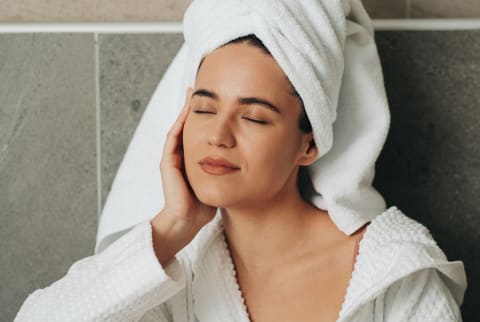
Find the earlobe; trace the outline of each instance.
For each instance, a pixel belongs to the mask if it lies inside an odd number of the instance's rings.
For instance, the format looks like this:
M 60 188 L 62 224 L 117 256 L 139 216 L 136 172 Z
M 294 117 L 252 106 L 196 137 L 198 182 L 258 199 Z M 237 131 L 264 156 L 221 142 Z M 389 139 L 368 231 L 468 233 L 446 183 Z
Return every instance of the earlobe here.
M 305 152 L 300 161 L 301 161 L 300 165 L 308 166 L 309 165 L 314 162 L 315 159 L 318 154 L 318 149 L 313 139 L 311 139 L 309 143 L 308 149 Z
M 311 139 L 311 142 L 310 140 L 308 151 L 307 151 L 309 155 L 309 164 L 311 164 L 315 159 L 318 154 L 318 149 L 313 139 Z

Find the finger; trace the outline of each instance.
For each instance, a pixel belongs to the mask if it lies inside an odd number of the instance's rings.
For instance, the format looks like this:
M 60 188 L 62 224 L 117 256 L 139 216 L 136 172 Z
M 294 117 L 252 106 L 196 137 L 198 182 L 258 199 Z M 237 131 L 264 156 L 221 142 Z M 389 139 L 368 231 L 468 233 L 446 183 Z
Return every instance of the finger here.
M 167 135 L 164 148 L 164 155 L 174 154 L 177 150 L 178 143 L 180 134 L 181 133 L 182 123 L 183 118 L 179 116 L 179 119 L 175 122 L 170 130 L 167 134 Z
M 176 120 L 167 134 L 167 135 L 170 133 L 175 133 L 176 130 L 178 130 L 178 126 L 183 123 L 189 110 L 190 104 L 190 98 L 191 88 L 188 88 L 186 97 L 184 105 Z
M 190 105 L 191 104 L 185 104 L 185 105 L 182 111 L 175 122 L 172 126 L 168 134 L 167 135 L 167 143 L 170 149 L 168 150 L 173 153 L 176 149 L 176 148 L 179 143 L 179 139 L 182 133 L 184 124 L 189 111 Z
M 175 153 L 178 149 L 179 143 L 179 139 L 182 132 L 184 123 L 188 114 L 190 107 L 190 99 L 188 93 L 185 104 L 182 111 L 168 132 L 164 148 L 164 154 L 170 154 Z

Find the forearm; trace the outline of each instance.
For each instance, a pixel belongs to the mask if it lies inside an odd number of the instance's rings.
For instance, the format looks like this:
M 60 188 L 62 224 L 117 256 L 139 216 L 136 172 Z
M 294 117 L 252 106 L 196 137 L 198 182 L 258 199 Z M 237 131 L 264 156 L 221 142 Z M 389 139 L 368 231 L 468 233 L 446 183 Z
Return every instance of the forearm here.
M 144 314 L 149 309 L 164 302 L 185 286 L 185 273 L 176 259 L 164 266 L 160 264 L 153 250 L 152 235 L 152 227 L 149 222 L 143 222 L 121 237 L 99 254 L 84 258 L 74 263 L 64 277 L 44 289 L 37 290 L 28 296 L 17 315 L 15 322 L 30 321 L 100 321 L 104 320 L 127 321 L 134 321 Z

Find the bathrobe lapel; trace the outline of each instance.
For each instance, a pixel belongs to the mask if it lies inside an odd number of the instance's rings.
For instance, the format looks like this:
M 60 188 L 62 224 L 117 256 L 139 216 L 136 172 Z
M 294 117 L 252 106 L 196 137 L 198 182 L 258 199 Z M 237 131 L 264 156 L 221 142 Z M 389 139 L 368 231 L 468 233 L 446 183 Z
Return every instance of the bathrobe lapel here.
M 368 227 L 359 246 L 359 255 L 355 264 L 351 282 L 347 294 L 338 322 L 352 321 L 364 304 L 373 300 L 395 282 L 417 271 L 427 268 L 437 268 L 443 275 L 444 281 L 459 305 L 463 301 L 463 297 L 466 280 L 463 263 L 459 261 L 448 261 L 444 253 L 438 246 L 425 226 L 403 214 L 397 207 L 390 207 L 387 211 L 376 217 Z
M 223 237 L 223 231 L 220 229 L 215 232 L 214 240 L 210 243 L 208 252 L 205 252 L 201 261 L 197 262 L 198 266 L 195 269 L 196 273 L 192 282 L 193 296 L 195 300 L 195 314 L 200 322 L 224 322 L 228 321 L 245 322 L 250 322 L 245 304 L 235 276 L 233 264 L 229 254 L 227 246 Z
M 462 261 L 448 262 L 444 254 L 423 225 L 406 216 L 399 210 L 394 205 L 375 218 L 369 225 L 359 245 L 359 251 L 341 310 L 337 322 L 353 321 L 364 304 L 373 300 L 394 282 L 423 268 L 434 267 L 442 272 L 447 285 L 458 303 L 462 302 L 466 280 Z M 220 213 L 197 236 L 192 254 L 192 265 L 193 274 L 192 287 L 195 314 L 200 322 L 223 322 L 227 321 L 250 322 L 246 306 L 237 282 L 234 268 L 223 233 L 223 229 Z

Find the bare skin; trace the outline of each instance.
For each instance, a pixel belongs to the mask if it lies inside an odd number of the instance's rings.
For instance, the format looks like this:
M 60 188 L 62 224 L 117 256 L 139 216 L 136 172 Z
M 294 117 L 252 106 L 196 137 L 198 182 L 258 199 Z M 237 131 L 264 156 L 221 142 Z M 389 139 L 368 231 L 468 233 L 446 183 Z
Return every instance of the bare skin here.
M 246 302 L 251 321 L 336 321 L 351 276 L 355 246 L 362 234 L 358 232 L 349 236 L 339 230 L 325 211 L 316 208 L 303 200 L 296 186 L 299 166 L 313 164 L 318 151 L 312 140 L 314 134 L 302 132 L 298 127 L 297 122 L 301 107 L 298 98 L 289 94 L 290 85 L 283 71 L 272 57 L 244 42 L 219 48 L 207 55 L 198 72 L 194 88 L 188 88 L 183 112 L 172 127 L 167 138 L 161 163 L 162 180 L 165 194 L 165 208 L 152 220 L 154 247 L 161 264 L 165 266 L 177 252 L 191 241 L 201 228 L 213 218 L 216 209 L 220 208 L 226 236 L 240 287 Z M 225 157 L 240 168 L 237 172 L 221 176 L 214 176 L 203 171 L 197 162 L 209 155 Z M 278 107 L 279 114 L 258 104 L 246 105 L 237 103 L 237 97 L 261 97 Z M 218 94 L 218 99 L 193 93 L 201 89 Z M 264 124 L 255 123 L 252 119 L 268 122 Z
M 366 227 L 364 227 L 347 238 L 328 236 L 323 236 L 321 239 L 342 240 L 329 245 L 324 245 L 325 249 L 320 248 L 321 242 L 315 243 L 313 238 L 309 245 L 304 245 L 302 251 L 297 254 L 287 254 L 275 264 L 275 268 L 264 271 L 254 271 L 242 264 L 241 260 L 230 247 L 240 289 L 246 303 L 247 311 L 252 322 L 265 321 L 336 321 L 346 294 L 353 268 L 354 260 L 354 251 L 356 244 L 362 237 Z

